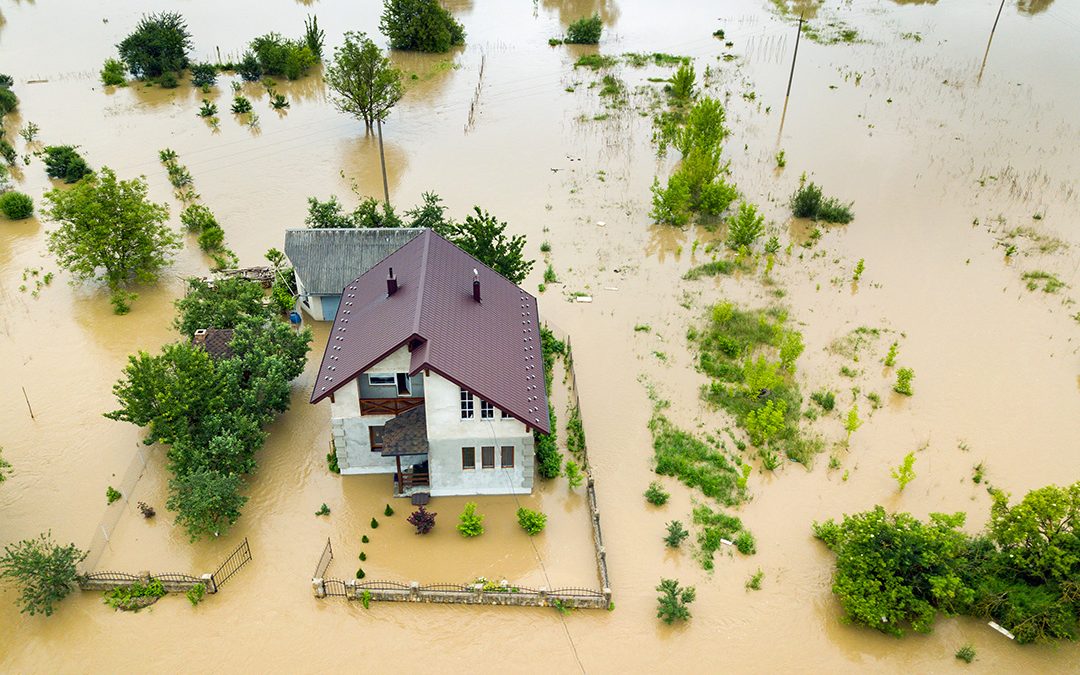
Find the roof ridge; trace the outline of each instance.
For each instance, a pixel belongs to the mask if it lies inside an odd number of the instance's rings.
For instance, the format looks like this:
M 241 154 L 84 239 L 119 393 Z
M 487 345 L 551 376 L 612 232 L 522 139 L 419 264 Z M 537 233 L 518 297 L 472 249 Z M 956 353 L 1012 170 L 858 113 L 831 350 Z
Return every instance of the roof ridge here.
M 426 227 L 422 235 L 424 238 L 424 248 L 421 256 L 420 267 L 420 277 L 418 281 L 416 308 L 414 315 L 413 326 L 413 335 L 420 335 L 420 319 L 424 302 L 425 282 L 428 265 L 428 256 L 432 230 Z

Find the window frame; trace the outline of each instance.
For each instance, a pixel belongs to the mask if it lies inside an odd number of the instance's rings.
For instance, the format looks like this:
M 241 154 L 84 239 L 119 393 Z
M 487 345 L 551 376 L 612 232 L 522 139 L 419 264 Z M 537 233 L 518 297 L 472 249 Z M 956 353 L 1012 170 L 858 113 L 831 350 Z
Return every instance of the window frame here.
M 500 454 L 499 458 L 500 462 L 499 466 L 503 469 L 511 469 L 515 468 L 515 454 L 516 448 L 512 445 L 500 446 Z M 507 457 L 507 451 L 509 451 L 509 464 L 506 463 Z
M 476 469 L 476 450 L 475 446 L 462 446 L 461 450 L 462 452 L 462 471 L 471 471 Z M 470 465 L 466 465 L 466 451 L 468 451 L 470 460 Z
M 377 452 L 381 453 L 385 447 L 382 441 L 382 433 L 385 425 L 372 425 L 368 427 L 369 431 L 369 440 L 372 452 Z M 376 432 L 379 436 L 379 441 L 376 446 Z
M 412 397 L 412 386 L 411 379 L 407 372 L 403 373 L 399 372 L 394 375 L 395 382 L 394 383 L 399 397 Z
M 472 393 L 462 387 L 460 390 L 460 412 L 462 420 L 473 419 L 475 418 L 475 408 L 474 397 Z
M 496 469 L 495 460 L 495 454 L 496 446 L 481 446 L 481 469 Z M 491 463 L 488 466 L 487 453 L 490 450 Z
M 368 386 L 396 386 L 396 374 L 390 373 L 374 373 L 367 374 Z M 376 382 L 374 378 L 384 379 L 389 381 L 382 381 Z
M 494 406 L 491 402 L 481 399 L 480 402 L 480 419 L 494 419 Z

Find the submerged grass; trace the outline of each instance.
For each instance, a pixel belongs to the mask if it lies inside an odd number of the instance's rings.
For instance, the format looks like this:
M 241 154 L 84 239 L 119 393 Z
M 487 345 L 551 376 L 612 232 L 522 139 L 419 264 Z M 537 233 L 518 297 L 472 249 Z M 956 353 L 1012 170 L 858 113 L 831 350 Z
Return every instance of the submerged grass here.
M 687 486 L 700 489 L 703 494 L 729 506 L 733 506 L 744 500 L 746 491 L 744 471 L 738 469 L 738 460 L 728 457 L 716 447 L 677 427 L 657 410 L 648 424 L 652 433 L 656 474 L 676 477 Z
M 618 58 L 600 54 L 588 54 L 582 56 L 574 63 L 574 67 L 586 67 L 595 70 L 610 68 L 618 64 Z
M 664 53 L 655 52 L 653 53 L 624 53 L 622 56 L 625 62 L 632 67 L 640 68 L 651 64 L 666 67 L 673 67 L 690 63 L 690 57 L 675 55 Z
M 1022 278 L 1026 283 L 1028 290 L 1034 291 L 1040 288 L 1046 293 L 1055 293 L 1066 286 L 1065 282 L 1061 281 L 1057 276 L 1051 273 L 1039 270 L 1023 273 Z
M 752 533 L 745 529 L 740 519 L 711 509 L 706 505 L 696 505 L 693 510 L 693 522 L 701 528 L 698 533 L 698 544 L 700 548 L 700 562 L 707 571 L 713 569 L 713 554 L 726 542 L 736 547 L 741 553 L 749 555 L 756 552 L 756 543 Z

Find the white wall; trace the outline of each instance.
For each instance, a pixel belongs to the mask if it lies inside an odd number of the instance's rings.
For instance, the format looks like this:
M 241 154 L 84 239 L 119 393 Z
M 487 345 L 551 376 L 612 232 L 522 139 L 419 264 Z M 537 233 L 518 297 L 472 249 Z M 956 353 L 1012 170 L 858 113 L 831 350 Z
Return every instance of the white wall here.
M 360 416 L 360 409 L 357 382 L 354 378 L 336 391 L 331 406 L 331 425 L 341 473 L 346 475 L 353 474 L 392 473 L 396 471 L 396 460 L 391 457 L 382 457 L 380 453 L 371 452 L 369 426 L 382 426 L 393 416 L 387 415 L 372 415 Z
M 299 299 L 299 305 L 302 309 L 312 320 L 321 321 L 325 320 L 323 314 L 323 307 L 320 296 L 314 296 L 304 297 L 307 292 L 300 278 L 294 271 L 294 277 L 296 282 Z M 306 298 L 307 302 L 303 302 Z

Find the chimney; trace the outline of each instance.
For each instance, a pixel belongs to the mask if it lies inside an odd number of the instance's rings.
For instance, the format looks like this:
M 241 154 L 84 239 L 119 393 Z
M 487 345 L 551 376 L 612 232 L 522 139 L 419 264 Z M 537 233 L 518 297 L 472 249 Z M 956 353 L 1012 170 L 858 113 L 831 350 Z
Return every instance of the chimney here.
M 392 266 L 389 270 L 389 274 L 387 280 L 387 286 L 388 296 L 392 295 L 396 292 L 398 288 L 398 284 L 393 272 Z
M 481 298 L 480 283 L 479 278 L 478 271 L 475 267 L 473 270 L 474 277 L 473 282 L 473 297 L 476 302 L 481 302 Z

